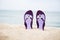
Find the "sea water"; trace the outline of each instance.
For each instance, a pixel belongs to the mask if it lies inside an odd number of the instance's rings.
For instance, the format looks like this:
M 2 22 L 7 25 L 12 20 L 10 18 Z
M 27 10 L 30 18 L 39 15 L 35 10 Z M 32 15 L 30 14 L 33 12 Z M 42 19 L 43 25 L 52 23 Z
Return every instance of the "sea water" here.
M 17 24 L 24 25 L 24 15 L 26 11 L 20 10 L 18 11 L 14 10 L 16 11 L 12 10 L 0 10 L 0 23 L 4 23 L 13 24 Z M 44 25 L 49 26 L 60 27 L 60 12 L 52 11 L 46 11 L 44 12 L 46 16 L 46 23 L 45 21 L 46 24 Z M 34 16 L 33 25 L 36 25 L 36 12 L 38 11 L 33 11 Z

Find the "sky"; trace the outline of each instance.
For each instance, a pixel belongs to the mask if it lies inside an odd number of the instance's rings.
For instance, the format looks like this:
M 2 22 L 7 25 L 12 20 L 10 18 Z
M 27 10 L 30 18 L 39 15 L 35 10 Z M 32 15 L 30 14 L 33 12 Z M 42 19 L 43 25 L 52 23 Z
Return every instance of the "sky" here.
M 0 10 L 38 10 L 51 11 L 60 11 L 60 0 L 0 0 Z

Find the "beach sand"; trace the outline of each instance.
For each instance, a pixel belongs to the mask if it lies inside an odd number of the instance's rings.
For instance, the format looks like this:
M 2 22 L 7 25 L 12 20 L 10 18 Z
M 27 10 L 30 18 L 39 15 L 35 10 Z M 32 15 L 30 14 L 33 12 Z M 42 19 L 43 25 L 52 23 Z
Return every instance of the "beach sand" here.
M 5 24 L 0 24 L 0 40 L 60 40 L 60 28 L 50 27 L 45 27 L 45 30 L 43 31 L 39 29 L 36 28 L 36 27 L 33 29 L 27 29 L 27 31 L 23 25 L 17 25 Z

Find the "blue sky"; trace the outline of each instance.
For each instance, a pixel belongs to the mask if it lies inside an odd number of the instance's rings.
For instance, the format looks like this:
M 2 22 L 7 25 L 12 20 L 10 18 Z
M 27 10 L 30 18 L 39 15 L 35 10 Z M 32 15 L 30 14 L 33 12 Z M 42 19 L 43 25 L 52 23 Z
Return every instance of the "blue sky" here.
M 0 0 L 0 10 L 27 10 L 31 9 L 32 10 L 38 10 L 41 9 L 39 10 L 50 11 L 60 11 L 60 0 Z

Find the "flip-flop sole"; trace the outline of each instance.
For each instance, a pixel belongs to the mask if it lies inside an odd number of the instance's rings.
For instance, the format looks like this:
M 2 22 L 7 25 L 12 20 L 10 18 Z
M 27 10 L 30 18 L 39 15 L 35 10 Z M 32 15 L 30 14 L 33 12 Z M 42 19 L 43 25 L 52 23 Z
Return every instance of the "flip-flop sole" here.
M 24 16 L 24 24 L 26 29 L 32 29 L 33 18 L 33 14 L 31 10 L 30 10 L 26 12 Z
M 42 30 L 44 30 L 45 22 L 45 18 L 46 18 L 44 13 L 43 12 L 39 10 L 36 15 L 36 19 L 37 27 L 38 28 Z

